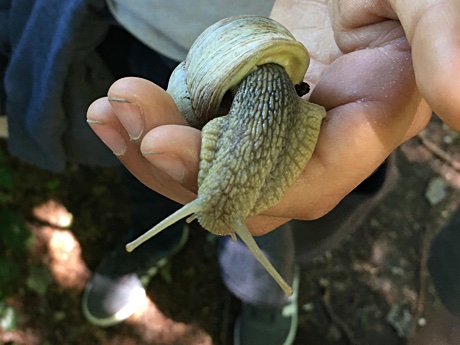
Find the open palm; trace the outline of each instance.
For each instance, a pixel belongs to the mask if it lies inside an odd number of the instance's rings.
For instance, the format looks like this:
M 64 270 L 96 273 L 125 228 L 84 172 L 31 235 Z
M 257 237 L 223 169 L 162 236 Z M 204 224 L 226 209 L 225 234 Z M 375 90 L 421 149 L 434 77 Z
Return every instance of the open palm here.
M 456 0 L 447 1 L 421 0 L 416 2 L 402 1 L 299 1 L 276 1 L 272 16 L 290 29 L 311 53 L 312 62 L 305 79 L 314 87 L 309 97 L 311 101 L 325 106 L 328 111 L 314 155 L 299 178 L 283 197 L 280 203 L 263 214 L 248 220 L 248 227 L 256 234 L 268 232 L 290 219 L 314 219 L 327 213 L 346 195 L 376 169 L 396 147 L 422 130 L 430 118 L 432 108 L 453 128 L 459 128 L 460 90 L 460 6 Z M 109 97 L 97 100 L 88 110 L 88 119 L 93 129 L 137 178 L 153 189 L 184 204 L 194 198 L 197 188 L 197 178 L 201 132 L 187 126 L 168 94 L 146 80 L 135 78 L 125 78 L 115 83 L 108 92 Z

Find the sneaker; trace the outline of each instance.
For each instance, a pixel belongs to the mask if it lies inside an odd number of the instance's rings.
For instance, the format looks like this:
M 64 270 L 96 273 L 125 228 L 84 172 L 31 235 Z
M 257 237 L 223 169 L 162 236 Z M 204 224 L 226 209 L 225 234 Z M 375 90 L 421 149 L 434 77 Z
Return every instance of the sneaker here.
M 178 244 L 170 251 L 153 253 L 145 248 L 139 248 L 128 254 L 125 248 L 126 242 L 120 243 L 102 262 L 97 268 L 85 288 L 82 301 L 83 314 L 90 323 L 102 327 L 112 326 L 121 322 L 126 319 L 144 306 L 146 299 L 146 293 L 145 289 L 150 280 L 158 273 L 160 268 L 166 265 L 171 257 L 175 254 L 184 246 L 188 239 L 189 229 L 185 226 Z
M 288 303 L 281 307 L 271 307 L 247 304 L 248 303 L 242 303 L 241 311 L 235 325 L 234 334 L 234 345 L 292 345 L 295 339 L 298 321 L 298 312 L 297 301 L 299 285 L 299 270 L 296 268 L 293 284 L 293 294 L 288 299 Z

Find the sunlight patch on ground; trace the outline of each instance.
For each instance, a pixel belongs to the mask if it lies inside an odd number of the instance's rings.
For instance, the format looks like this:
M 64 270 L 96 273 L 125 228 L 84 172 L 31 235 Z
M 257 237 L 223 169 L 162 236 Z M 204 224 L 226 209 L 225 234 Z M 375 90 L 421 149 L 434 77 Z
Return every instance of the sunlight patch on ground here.
M 353 270 L 363 273 L 366 277 L 366 284 L 373 290 L 380 293 L 388 304 L 391 305 L 405 302 L 411 306 L 415 306 L 417 296 L 416 292 L 405 284 L 405 267 L 402 265 L 404 261 L 399 257 L 395 260 L 395 253 L 392 252 L 392 249 L 386 241 L 377 241 L 373 244 L 370 261 L 357 261 L 353 262 Z
M 54 200 L 50 200 L 37 206 L 33 209 L 33 213 L 36 218 L 53 226 L 63 228 L 67 228 L 71 226 L 73 222 L 73 216 L 65 207 L 65 206 Z
M 39 226 L 31 226 L 36 238 L 36 248 L 31 251 L 39 258 L 46 257 L 45 261 L 56 283 L 62 287 L 82 292 L 90 277 L 91 273 L 82 258 L 80 244 L 72 232 L 64 228 L 72 225 L 72 216 L 63 205 L 55 201 L 50 200 L 34 208 L 33 213 L 35 217 L 46 224 Z M 210 336 L 198 326 L 174 321 L 163 314 L 145 293 L 139 294 L 141 309 L 123 322 L 134 329 L 137 336 L 144 343 L 178 344 L 209 345 L 213 344 Z M 108 339 L 103 345 L 121 344 L 125 345 L 138 344 L 130 335 L 124 336 L 118 335 Z M 119 317 L 126 318 L 125 314 Z M 31 345 L 36 344 L 31 341 Z
M 192 325 L 174 321 L 164 315 L 150 299 L 146 297 L 146 303 L 144 307 L 128 319 L 126 322 L 135 328 L 142 337 L 144 341 L 148 342 L 157 343 L 174 344 L 178 343 L 200 345 L 212 345 L 212 339 L 207 333 L 196 325 Z
M 90 275 L 90 273 L 81 256 L 81 249 L 79 244 L 75 237 L 70 231 L 56 230 L 51 230 L 50 240 L 48 244 L 49 254 L 51 260 L 49 266 L 51 272 L 57 283 L 63 287 L 68 288 L 75 289 L 79 291 L 83 290 Z
M 36 334 L 34 330 L 29 329 L 23 330 L 16 330 L 5 332 L 0 328 L 0 344 L 6 344 L 29 345 L 42 345 L 43 343 L 41 337 Z
M 34 208 L 33 213 L 36 218 L 50 225 L 38 227 L 34 232 L 40 242 L 45 245 L 47 250 L 49 259 L 48 264 L 50 271 L 58 285 L 68 289 L 74 289 L 78 291 L 82 291 L 90 275 L 89 271 L 81 256 L 81 248 L 79 243 L 76 238 L 70 230 L 60 229 L 72 225 L 72 216 L 63 205 L 53 200 L 50 200 Z

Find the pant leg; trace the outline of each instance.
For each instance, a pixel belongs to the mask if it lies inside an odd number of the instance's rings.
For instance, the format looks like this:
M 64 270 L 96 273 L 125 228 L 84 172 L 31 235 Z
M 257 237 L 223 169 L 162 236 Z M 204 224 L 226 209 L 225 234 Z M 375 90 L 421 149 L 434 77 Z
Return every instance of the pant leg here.
M 241 240 L 233 242 L 229 235 L 221 239 L 219 250 L 219 261 L 223 280 L 228 289 L 239 299 L 247 303 L 271 306 L 281 306 L 286 303 L 286 297 L 283 291 L 275 281 L 267 272 Z M 262 236 L 254 237 L 257 243 L 262 251 L 273 265 L 287 282 L 291 284 L 293 280 L 295 266 L 294 263 L 294 245 L 292 233 L 289 222 L 272 232 Z
M 152 81 L 163 88 L 166 88 L 170 75 L 178 62 L 169 59 L 149 48 L 116 23 L 112 17 L 114 22 L 104 42 L 98 47 L 98 51 L 115 77 L 119 78 L 127 76 L 138 76 Z M 128 235 L 128 241 L 133 240 L 174 212 L 181 206 L 177 203 L 166 198 L 143 185 L 123 167 L 123 180 L 128 190 L 129 195 L 131 226 Z M 184 222 L 180 221 L 151 239 L 139 247 L 147 250 L 162 251 L 168 251 L 176 246 L 182 237 Z
M 181 205 L 173 201 L 150 189 L 140 182 L 128 171 L 123 167 L 123 175 L 125 183 L 128 189 L 128 193 L 130 208 L 131 227 L 128 233 L 128 241 L 132 241 L 181 207 Z M 185 221 L 180 221 L 161 232 L 153 238 L 142 244 L 138 249 L 151 251 L 157 253 L 164 252 L 168 252 L 176 247 L 179 243 L 182 237 Z
M 320 219 L 312 221 L 302 221 L 294 220 L 282 226 L 269 234 L 255 238 L 262 251 L 288 283 L 292 282 L 296 262 L 300 263 L 308 261 L 330 249 L 355 229 L 362 219 L 395 184 L 397 177 L 397 173 L 393 157 L 385 163 L 371 176 L 362 183 L 335 208 L 329 213 Z M 220 245 L 219 260 L 224 282 L 229 290 L 238 298 L 246 303 L 279 306 L 286 302 L 286 298 L 278 285 L 241 241 L 234 243 L 228 238 L 223 238 Z
M 433 241 L 430 250 L 430 255 L 428 261 L 428 268 L 431 275 L 437 293 L 445 308 L 452 313 L 460 317 L 460 207 L 455 213 L 445 228 L 443 228 Z

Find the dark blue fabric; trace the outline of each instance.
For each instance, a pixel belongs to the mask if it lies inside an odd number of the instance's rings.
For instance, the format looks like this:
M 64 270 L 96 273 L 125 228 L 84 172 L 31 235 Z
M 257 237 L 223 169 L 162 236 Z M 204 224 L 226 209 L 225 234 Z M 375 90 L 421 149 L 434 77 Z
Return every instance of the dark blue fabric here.
M 57 172 L 64 170 L 67 160 L 90 165 L 114 165 L 116 161 L 112 154 L 93 133 L 86 122 L 86 110 L 90 103 L 97 98 L 105 95 L 109 86 L 114 80 L 104 63 L 94 50 L 102 40 L 109 27 L 109 20 L 104 17 L 105 0 L 1 0 L 0 5 L 0 51 L 8 60 L 4 74 L 4 84 L 6 95 L 6 108 L 9 126 L 9 135 L 8 144 L 11 153 L 24 160 L 43 168 Z

